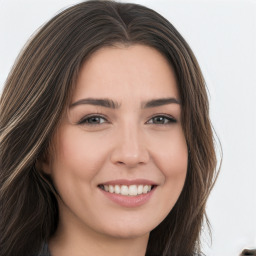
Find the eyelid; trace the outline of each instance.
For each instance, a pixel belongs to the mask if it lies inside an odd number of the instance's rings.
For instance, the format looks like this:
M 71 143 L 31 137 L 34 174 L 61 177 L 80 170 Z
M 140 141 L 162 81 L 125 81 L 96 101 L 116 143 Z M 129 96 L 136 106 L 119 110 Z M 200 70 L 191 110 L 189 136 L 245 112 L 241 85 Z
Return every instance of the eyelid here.
M 103 115 L 102 114 L 92 113 L 94 114 L 90 114 L 83 117 L 76 123 L 79 125 L 86 125 L 90 126 L 97 125 L 101 125 L 105 123 L 109 123 L 108 119 Z M 176 121 L 178 120 L 171 115 L 167 114 L 159 113 L 160 114 L 156 114 L 150 117 L 146 123 L 146 124 L 159 125 L 167 125 L 178 122 Z M 154 118 L 158 118 L 156 117 L 162 117 L 168 120 L 168 122 L 166 123 L 155 123 L 151 122 Z M 100 118 L 104 120 L 104 122 L 97 123 L 93 123 L 85 122 L 91 118 Z
M 174 123 L 178 122 L 177 121 L 177 119 L 172 116 L 173 115 L 158 113 L 160 114 L 156 114 L 149 119 L 146 123 L 148 124 L 157 125 L 166 125 Z M 167 119 L 168 120 L 170 121 L 168 122 L 163 124 L 159 124 L 149 123 L 149 121 L 157 117 L 162 117 Z
M 88 125 L 90 126 L 95 125 L 99 125 L 103 123 L 95 123 L 97 124 L 89 123 L 84 122 L 91 118 L 100 118 L 105 120 L 104 124 L 105 123 L 108 123 L 108 121 L 106 117 L 100 114 L 96 114 L 96 113 L 94 114 L 90 114 L 83 117 L 76 123 L 79 125 Z

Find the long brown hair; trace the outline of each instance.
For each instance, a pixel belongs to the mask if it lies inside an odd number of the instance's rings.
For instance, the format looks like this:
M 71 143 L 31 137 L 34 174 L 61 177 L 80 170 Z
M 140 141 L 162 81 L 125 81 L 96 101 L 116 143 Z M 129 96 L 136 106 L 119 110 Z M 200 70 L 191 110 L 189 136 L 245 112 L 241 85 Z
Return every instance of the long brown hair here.
M 36 167 L 36 162 L 44 156 L 48 149 L 53 134 L 64 111 L 76 81 L 82 63 L 96 50 L 105 46 L 110 46 L 120 43 L 126 45 L 141 44 L 153 47 L 163 54 L 175 70 L 178 83 L 182 106 L 182 123 L 189 150 L 189 161 L 187 175 L 183 190 L 176 204 L 167 217 L 150 234 L 146 255 L 167 255 L 178 256 L 193 255 L 200 252 L 199 236 L 205 215 L 206 200 L 214 183 L 216 172 L 216 161 L 213 134 L 209 117 L 209 108 L 205 83 L 200 68 L 194 55 L 187 43 L 171 23 L 154 11 L 146 7 L 134 4 L 117 3 L 110 1 L 89 1 L 78 4 L 63 11 L 48 22 L 30 41 L 21 53 L 7 79 L 0 102 L 0 134 L 1 138 L 0 153 L 0 179 L 1 188 L 0 208 L 1 214 L 0 223 L 1 233 L 0 254 L 5 256 L 16 255 L 32 255 L 38 252 L 43 242 L 48 240 L 55 231 L 58 223 L 58 208 L 54 189 L 49 178 L 45 177 Z

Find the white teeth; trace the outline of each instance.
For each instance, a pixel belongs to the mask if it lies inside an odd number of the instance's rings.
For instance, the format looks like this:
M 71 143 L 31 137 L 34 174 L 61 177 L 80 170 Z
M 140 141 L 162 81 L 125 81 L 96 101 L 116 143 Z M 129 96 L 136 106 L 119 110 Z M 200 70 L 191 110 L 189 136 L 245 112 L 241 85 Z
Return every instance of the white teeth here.
M 148 191 L 148 186 L 146 184 L 143 188 L 143 194 L 146 194 Z
M 142 194 L 143 192 L 143 185 L 139 185 L 138 188 L 137 192 L 138 194 Z
M 135 185 L 130 185 L 129 188 L 129 195 L 133 195 L 131 196 L 137 195 L 137 186 Z
M 111 185 L 109 185 L 109 191 L 110 193 L 114 193 L 114 187 Z
M 122 186 L 121 187 L 121 194 L 124 195 L 129 195 L 129 190 L 128 186 L 124 185 Z
M 113 193 L 119 194 L 127 196 L 134 196 L 139 195 L 143 193 L 144 194 L 149 193 L 147 192 L 151 191 L 152 186 L 150 185 L 129 185 L 131 186 L 123 185 L 105 185 L 101 188 L 108 192 Z
M 119 185 L 115 185 L 114 189 L 116 190 L 114 191 L 116 194 L 120 194 L 121 190 Z

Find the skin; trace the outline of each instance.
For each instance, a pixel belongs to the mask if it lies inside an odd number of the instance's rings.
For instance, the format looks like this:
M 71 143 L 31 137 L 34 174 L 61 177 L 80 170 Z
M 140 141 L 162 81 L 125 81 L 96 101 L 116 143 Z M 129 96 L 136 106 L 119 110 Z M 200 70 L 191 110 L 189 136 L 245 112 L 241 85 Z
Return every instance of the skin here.
M 60 213 L 60 218 L 57 231 L 49 243 L 50 250 L 53 256 L 79 255 L 130 255 L 141 256 L 145 254 L 149 234 L 167 215 L 171 211 L 183 188 L 187 170 L 187 147 L 181 123 L 181 105 L 173 102 L 159 106 L 145 107 L 145 102 L 158 99 L 174 98 L 179 102 L 179 95 L 174 71 L 165 58 L 156 50 L 150 47 L 141 45 L 124 46 L 120 45 L 114 47 L 106 47 L 99 50 L 90 57 L 82 66 L 69 109 L 60 123 L 53 141 L 54 151 L 43 164 L 44 171 L 50 175 L 60 196 L 58 200 Z M 150 199 L 145 204 L 135 207 L 124 207 L 110 200 L 104 194 L 98 185 L 111 180 L 121 179 L 130 180 L 141 178 L 151 180 L 157 185 Z M 109 99 L 116 102 L 117 108 L 87 104 L 82 104 L 80 100 L 86 98 Z M 88 120 L 88 115 L 97 116 Z

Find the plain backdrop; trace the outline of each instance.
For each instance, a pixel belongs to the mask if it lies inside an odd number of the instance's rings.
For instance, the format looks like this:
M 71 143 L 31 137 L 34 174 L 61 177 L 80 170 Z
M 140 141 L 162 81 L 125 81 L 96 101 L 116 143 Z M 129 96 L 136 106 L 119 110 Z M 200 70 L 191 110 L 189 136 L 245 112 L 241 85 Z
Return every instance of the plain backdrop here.
M 244 247 L 256 247 L 256 112 L 256 0 L 224 1 L 206 0 L 198 1 L 192 0 L 188 1 L 157 0 L 153 1 L 131 0 L 131 2 L 145 5 L 159 12 L 173 24 L 189 43 L 199 62 L 206 80 L 209 91 L 210 107 L 212 121 L 222 145 L 223 157 L 221 171 L 215 187 L 208 201 L 207 210 L 212 227 L 212 242 L 206 231 L 202 234 L 202 242 L 205 254 L 209 256 L 231 256 L 238 255 Z M 0 90 L 19 52 L 30 36 L 43 24 L 60 11 L 80 1 L 68 0 L 0 0 Z

